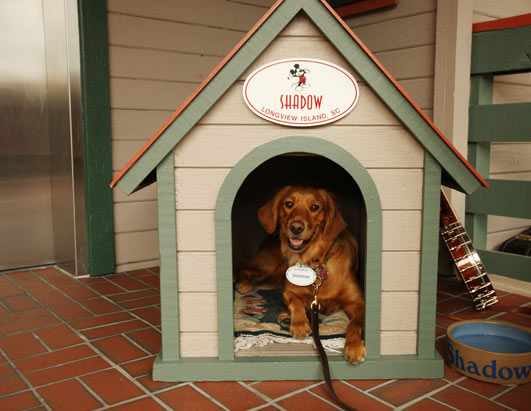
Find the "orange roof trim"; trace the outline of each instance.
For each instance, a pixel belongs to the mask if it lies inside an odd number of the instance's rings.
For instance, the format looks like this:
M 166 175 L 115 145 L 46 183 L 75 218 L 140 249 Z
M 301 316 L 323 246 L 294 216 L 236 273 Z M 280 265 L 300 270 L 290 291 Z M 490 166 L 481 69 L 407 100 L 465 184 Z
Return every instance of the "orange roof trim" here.
M 506 29 L 516 28 L 524 26 L 531 25 L 531 13 L 527 13 L 529 14 L 525 14 L 502 19 L 495 20 L 477 23 L 472 25 L 472 32 L 475 33 L 487 31 L 501 30 Z
M 278 0 L 268 11 L 251 29 L 233 49 L 187 99 L 172 115 L 123 168 L 113 180 L 109 187 L 114 187 L 119 181 L 135 163 L 151 146 L 158 138 L 197 96 L 248 40 L 274 12 L 285 0 Z M 376 58 L 365 45 L 353 32 L 333 8 L 328 4 L 326 0 L 319 0 L 329 11 L 344 29 L 363 50 L 369 57 L 423 118 L 438 135 L 451 149 L 463 163 L 486 188 L 490 186 L 442 133 L 422 110 L 411 98 L 407 93 L 394 78 Z

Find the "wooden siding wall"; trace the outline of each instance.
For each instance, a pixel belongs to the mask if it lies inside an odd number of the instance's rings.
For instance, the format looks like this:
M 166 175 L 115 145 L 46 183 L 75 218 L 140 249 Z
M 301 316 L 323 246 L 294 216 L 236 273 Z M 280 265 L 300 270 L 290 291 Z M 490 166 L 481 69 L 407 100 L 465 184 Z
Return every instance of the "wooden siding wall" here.
M 237 2 L 221 0 L 108 0 L 109 53 L 113 171 L 115 175 L 147 140 L 211 71 L 265 12 L 272 1 L 252 2 Z M 156 186 L 152 185 L 128 197 L 119 190 L 113 190 L 114 198 L 116 260 L 116 271 L 121 271 L 159 265 L 157 223 Z
M 109 51 L 113 171 L 115 175 L 146 141 L 265 12 L 275 0 L 149 0 L 108 0 Z M 432 116 L 436 0 L 401 0 L 398 6 L 347 18 L 347 22 L 428 115 Z M 118 190 L 114 190 L 116 270 L 121 271 L 158 265 L 158 248 L 156 202 L 156 189 L 153 185 L 127 197 Z
M 522 180 L 531 181 L 531 143 L 493 143 L 491 147 L 490 174 L 489 178 L 501 179 Z M 493 104 L 531 102 L 531 73 L 523 73 L 514 75 L 496 76 L 493 93 Z M 474 8 L 473 23 L 488 21 L 527 13 L 531 13 L 531 5 L 528 0 L 508 0 L 501 2 L 493 0 L 474 0 Z M 505 240 L 531 226 L 531 220 L 497 216 L 490 215 L 488 219 L 487 232 L 487 249 L 494 250 Z
M 381 354 L 414 354 L 416 350 L 422 195 L 424 150 L 366 85 L 360 83 L 360 100 L 353 112 L 336 123 L 316 128 L 295 129 L 272 124 L 253 114 L 245 105 L 241 97 L 243 82 L 247 74 L 266 62 L 293 56 L 293 49 L 302 56 L 307 55 L 331 61 L 349 70 L 349 65 L 322 36 L 318 29 L 305 18 L 297 18 L 203 118 L 175 149 L 177 204 L 177 236 L 181 340 L 181 356 L 217 356 L 217 298 L 216 291 L 214 211 L 219 188 L 232 167 L 251 150 L 268 141 L 292 135 L 316 136 L 327 139 L 347 149 L 367 168 L 380 193 L 383 211 L 383 229 L 381 347 Z

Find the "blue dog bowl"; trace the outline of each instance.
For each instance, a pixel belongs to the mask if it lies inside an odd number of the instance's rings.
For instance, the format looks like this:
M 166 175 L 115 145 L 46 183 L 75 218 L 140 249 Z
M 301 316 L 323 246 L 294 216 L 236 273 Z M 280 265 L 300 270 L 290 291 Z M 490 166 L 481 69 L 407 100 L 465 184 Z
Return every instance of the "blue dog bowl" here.
M 469 377 L 488 382 L 507 384 L 523 384 L 531 381 L 531 333 L 529 328 L 498 320 L 468 320 L 457 322 L 448 327 L 447 332 L 448 340 L 446 350 L 448 363 L 457 371 Z

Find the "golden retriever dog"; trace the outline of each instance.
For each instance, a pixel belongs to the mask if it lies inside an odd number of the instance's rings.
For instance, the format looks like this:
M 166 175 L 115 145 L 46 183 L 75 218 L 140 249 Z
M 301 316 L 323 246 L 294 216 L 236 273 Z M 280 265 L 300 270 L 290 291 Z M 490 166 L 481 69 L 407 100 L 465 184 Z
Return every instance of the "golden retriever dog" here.
M 363 362 L 366 356 L 366 351 L 362 337 L 364 313 L 364 301 L 362 291 L 356 280 L 358 265 L 358 245 L 356 239 L 346 228 L 346 224 L 333 198 L 326 190 L 303 187 L 287 186 L 281 190 L 258 211 L 258 218 L 265 231 L 270 234 L 266 239 L 255 256 L 243 263 L 238 269 L 236 288 L 243 293 L 249 293 L 257 284 L 268 282 L 282 285 L 284 302 L 287 308 L 290 321 L 290 332 L 295 339 L 302 339 L 309 335 L 311 330 L 306 314 L 314 298 L 314 285 L 298 286 L 286 280 L 286 270 L 298 263 L 316 271 L 318 275 L 324 269 L 323 279 L 318 291 L 317 298 L 322 312 L 331 312 L 339 308 L 344 309 L 350 320 L 347 329 L 344 356 L 350 363 L 357 364 Z

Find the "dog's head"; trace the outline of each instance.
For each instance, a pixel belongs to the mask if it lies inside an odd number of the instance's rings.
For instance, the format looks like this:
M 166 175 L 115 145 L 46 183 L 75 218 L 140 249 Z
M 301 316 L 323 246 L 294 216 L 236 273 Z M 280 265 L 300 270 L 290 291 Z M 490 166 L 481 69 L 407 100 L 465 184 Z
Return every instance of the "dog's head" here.
M 346 229 L 346 225 L 332 196 L 325 190 L 306 187 L 297 187 L 287 186 L 282 189 L 267 203 L 258 211 L 258 217 L 265 230 L 270 234 L 274 233 L 278 225 L 281 241 L 285 242 L 290 250 L 296 252 L 302 252 L 313 242 L 322 241 L 331 242 L 342 232 Z

